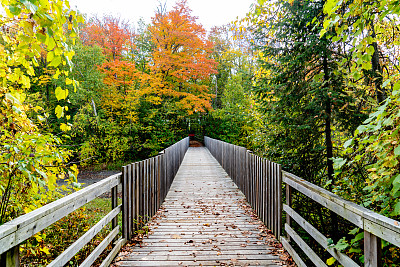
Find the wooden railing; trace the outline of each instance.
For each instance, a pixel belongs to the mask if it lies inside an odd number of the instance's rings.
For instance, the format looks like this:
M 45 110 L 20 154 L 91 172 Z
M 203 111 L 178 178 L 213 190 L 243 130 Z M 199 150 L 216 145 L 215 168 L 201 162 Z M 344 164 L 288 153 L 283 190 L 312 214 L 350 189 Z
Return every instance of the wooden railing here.
M 139 226 L 143 226 L 158 210 L 166 196 L 186 152 L 189 146 L 189 138 L 187 137 L 163 151 L 158 155 L 154 157 L 138 162 L 133 163 L 123 167 L 122 176 L 122 203 L 128 203 L 122 207 L 122 212 L 123 238 L 130 239 Z
M 342 217 L 364 231 L 364 266 L 382 266 L 381 251 L 381 238 L 400 248 L 400 222 L 394 220 L 378 214 L 349 201 L 345 200 L 334 194 L 322 188 L 308 182 L 290 173 L 282 171 L 280 165 L 256 156 L 245 148 L 210 138 L 204 137 L 206 146 L 246 196 L 248 201 L 268 228 L 274 233 L 294 259 L 298 266 L 307 266 L 291 244 L 295 243 L 300 250 L 317 266 L 327 266 L 326 260 L 321 259 L 292 227 L 293 220 L 307 232 L 314 240 L 343 266 L 360 266 L 347 255 L 334 248 L 322 233 L 298 214 L 292 207 L 292 188 Z M 281 224 L 282 208 L 286 215 L 286 222 L 284 226 L 286 237 L 281 236 Z M 282 192 L 283 186 L 282 181 L 286 186 L 286 204 L 282 204 Z
M 205 144 L 211 153 L 218 161 L 227 173 L 247 198 L 248 202 L 257 213 L 259 217 L 270 230 L 279 238 L 281 231 L 281 222 L 282 206 L 281 199 L 282 185 L 281 166 L 275 163 L 255 155 L 245 148 L 207 137 L 204 137 Z
M 63 266 L 98 233 L 111 221 L 112 230 L 85 260 L 80 266 L 90 266 L 110 243 L 114 244 L 112 250 L 104 260 L 100 266 L 108 266 L 121 248 L 132 235 L 138 220 L 141 216 L 144 222 L 155 213 L 165 197 L 187 149 L 189 145 L 189 139 L 185 138 L 165 150 L 155 157 L 123 167 L 123 172 L 104 179 L 96 183 L 15 219 L 0 226 L 0 266 L 19 266 L 19 245 L 26 240 L 89 202 L 107 192 L 111 191 L 111 198 L 112 210 L 47 266 Z M 122 185 L 122 204 L 118 206 L 117 191 L 118 185 Z M 122 210 L 122 237 L 118 221 L 118 215 Z
M 296 262 L 298 266 L 307 266 L 288 242 L 291 238 L 296 244 L 313 263 L 317 266 L 327 266 L 324 260 L 323 261 L 291 227 L 291 220 L 297 221 L 296 222 L 343 266 L 360 266 L 345 254 L 328 245 L 328 239 L 313 226 L 303 218 L 291 207 L 292 193 L 292 189 L 294 189 L 337 214 L 361 229 L 364 229 L 364 266 L 381 266 L 382 262 L 381 255 L 381 238 L 396 246 L 400 247 L 400 222 L 394 220 L 378 214 L 354 203 L 343 199 L 332 193 L 322 188 L 308 182 L 290 173 L 283 172 L 283 181 L 286 185 L 286 205 L 283 205 L 283 210 L 287 213 L 285 228 L 288 237 L 281 237 L 282 243 Z

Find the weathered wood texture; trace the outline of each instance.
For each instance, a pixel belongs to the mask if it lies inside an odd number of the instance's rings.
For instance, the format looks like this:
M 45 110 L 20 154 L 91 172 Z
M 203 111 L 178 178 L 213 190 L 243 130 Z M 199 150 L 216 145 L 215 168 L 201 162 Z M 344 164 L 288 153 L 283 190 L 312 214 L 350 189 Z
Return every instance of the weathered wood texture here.
M 156 156 L 142 161 L 123 166 L 122 175 L 122 228 L 123 238 L 128 240 L 133 236 L 134 232 L 145 225 L 148 221 L 157 211 L 160 207 L 166 195 L 177 172 L 185 154 L 189 146 L 189 138 L 185 138 L 167 148 Z
M 238 187 L 245 195 L 250 204 L 260 218 L 265 224 L 279 239 L 281 231 L 282 199 L 282 174 L 280 165 L 255 155 L 245 148 L 207 137 L 203 137 L 206 146 L 212 154 L 222 166 Z
M 159 266 L 163 265 L 176 266 L 180 265 L 211 266 L 229 265 L 242 266 L 254 265 L 263 266 L 278 266 L 279 257 L 271 254 L 270 248 L 266 246 L 266 240 L 260 229 L 263 222 L 252 217 L 244 207 L 245 197 L 206 148 L 198 148 L 190 147 L 174 180 L 167 196 L 161 208 L 150 223 L 150 234 L 144 239 L 142 244 L 135 246 L 129 255 L 120 255 L 116 264 L 120 266 Z
M 113 230 L 99 245 L 82 264 L 82 266 L 90 266 L 109 243 L 118 238 L 119 230 L 117 223 L 117 215 L 122 209 L 122 237 L 115 243 L 114 248 L 102 265 L 108 266 L 126 240 L 131 238 L 139 220 L 143 219 L 143 223 L 155 213 L 165 196 L 189 145 L 189 139 L 186 138 L 164 150 L 160 155 L 138 163 L 134 163 L 123 167 L 122 172 L 104 179 L 103 180 L 31 212 L 5 224 L 0 227 L 0 266 L 10 267 L 18 266 L 19 262 L 18 247 L 20 243 L 86 204 L 107 191 L 111 191 L 111 201 L 112 211 L 103 218 L 55 259 L 49 266 L 63 266 L 105 226 L 111 222 Z M 117 187 L 122 183 L 122 207 L 117 205 Z
M 104 179 L 103 180 L 51 203 L 0 226 L 0 251 L 1 257 L 0 262 L 0 266 L 10 267 L 19 266 L 18 251 L 19 244 L 38 232 L 42 230 L 106 192 L 111 190 L 112 200 L 112 211 L 63 252 L 60 256 L 55 259 L 49 266 L 62 266 L 66 263 L 106 225 L 110 222 L 116 226 L 116 218 L 122 207 L 117 206 L 116 195 L 117 186 L 121 183 L 121 173 L 120 173 Z M 84 265 L 94 260 L 93 257 L 104 249 L 101 249 L 108 245 L 117 234 L 107 237 L 101 244 L 101 247 L 89 256 L 88 260 Z
M 288 240 L 293 239 L 300 249 L 314 262 L 318 262 L 319 260 L 306 244 L 290 226 L 291 219 L 295 221 L 312 237 L 337 260 L 344 266 L 358 266 L 355 262 L 346 255 L 333 248 L 329 248 L 327 238 L 303 218 L 295 211 L 291 208 L 291 195 L 292 189 L 294 189 L 337 214 L 360 228 L 364 230 L 364 265 L 377 267 L 382 266 L 381 251 L 381 238 L 397 246 L 400 246 L 400 222 L 394 220 L 378 214 L 354 203 L 343 199 L 332 193 L 322 188 L 308 182 L 290 173 L 283 172 L 283 182 L 286 183 L 287 193 L 287 204 L 283 208 L 287 216 L 287 221 L 285 228 L 288 235 L 287 239 L 281 238 L 283 245 L 293 257 L 299 266 L 303 264 L 290 245 Z M 322 266 L 321 262 L 318 266 Z

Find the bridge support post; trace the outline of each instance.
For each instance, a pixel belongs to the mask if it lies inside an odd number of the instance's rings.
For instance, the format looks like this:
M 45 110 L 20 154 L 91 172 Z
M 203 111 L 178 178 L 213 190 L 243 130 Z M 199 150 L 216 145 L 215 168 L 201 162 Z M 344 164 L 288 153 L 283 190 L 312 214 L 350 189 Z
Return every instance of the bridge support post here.
M 0 266 L 3 267 L 19 267 L 20 265 L 19 249 L 19 245 L 18 245 L 14 247 L 5 252 L 1 255 L 0 262 Z
M 382 266 L 381 253 L 381 239 L 367 231 L 364 231 L 364 266 L 367 267 L 380 267 Z

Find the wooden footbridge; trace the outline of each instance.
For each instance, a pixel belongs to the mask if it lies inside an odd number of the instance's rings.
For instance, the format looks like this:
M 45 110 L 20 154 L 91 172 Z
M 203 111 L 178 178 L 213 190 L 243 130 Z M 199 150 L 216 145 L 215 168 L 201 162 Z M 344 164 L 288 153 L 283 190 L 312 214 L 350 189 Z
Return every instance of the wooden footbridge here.
M 307 232 L 322 248 L 342 266 L 360 266 L 351 257 L 329 245 L 328 238 L 298 214 L 291 206 L 293 189 L 334 212 L 364 231 L 364 266 L 381 266 L 381 238 L 400 247 L 400 227 L 398 222 L 373 212 L 341 198 L 296 176 L 282 171 L 279 165 L 257 156 L 244 148 L 206 137 L 204 148 L 189 148 L 189 139 L 185 138 L 152 158 L 124 166 L 121 173 L 112 176 L 0 226 L 0 266 L 19 266 L 19 245 L 38 232 L 99 196 L 111 191 L 112 210 L 102 219 L 56 258 L 49 266 L 66 266 L 74 255 L 108 224 L 112 224 L 112 229 L 106 237 L 80 266 L 91 266 L 103 251 L 112 244 L 112 250 L 99 266 L 199 266 L 281 266 L 286 263 L 279 257 L 283 250 L 273 245 L 279 240 L 298 266 L 326 266 L 326 255 L 318 255 L 294 229 L 301 227 L 303 232 Z M 124 247 L 144 227 L 149 227 L 149 232 L 139 245 Z M 122 204 L 118 205 L 118 188 L 122 185 Z M 282 213 L 286 214 L 286 221 L 282 222 Z M 117 218 L 122 212 L 122 219 Z M 295 221 L 297 228 L 292 226 Z M 284 228 L 285 236 L 281 233 Z M 122 247 L 124 252 L 119 254 Z

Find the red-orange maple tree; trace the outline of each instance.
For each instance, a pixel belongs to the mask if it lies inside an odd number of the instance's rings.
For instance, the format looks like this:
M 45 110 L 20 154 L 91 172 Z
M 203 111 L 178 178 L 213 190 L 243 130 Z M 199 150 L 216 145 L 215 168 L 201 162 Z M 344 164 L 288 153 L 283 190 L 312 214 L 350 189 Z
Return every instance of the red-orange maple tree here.
M 211 109 L 211 96 L 208 92 L 208 88 L 203 82 L 209 79 L 211 74 L 216 73 L 216 67 L 217 63 L 210 57 L 213 45 L 206 37 L 206 32 L 202 25 L 196 23 L 196 17 L 192 16 L 186 0 L 180 0 L 170 12 L 158 12 L 152 19 L 152 24 L 149 28 L 154 46 L 152 57 L 151 72 L 148 76 L 149 86 L 142 92 L 159 96 L 161 99 L 164 96 L 175 99 L 175 104 L 177 109 L 186 111 L 190 114 L 197 112 L 202 112 Z
M 129 24 L 116 17 L 106 16 L 101 19 L 97 18 L 92 19 L 84 28 L 82 32 L 81 39 L 86 45 L 96 45 L 102 48 L 103 52 L 106 56 L 106 62 L 98 68 L 106 75 L 103 81 L 105 86 L 100 89 L 101 102 L 100 104 L 109 119 L 118 118 L 122 124 L 127 117 L 131 123 L 135 115 L 133 104 L 136 100 L 135 84 L 140 76 L 139 72 L 136 70 L 135 63 L 127 60 L 127 54 L 136 48 L 133 43 L 134 34 L 130 29 Z
M 132 39 L 134 38 L 134 33 L 130 28 L 128 23 L 124 21 L 117 17 L 106 16 L 101 19 L 97 18 L 93 18 L 83 29 L 81 35 L 81 39 L 85 45 L 97 45 L 103 49 L 103 53 L 106 55 L 109 60 L 121 59 L 124 53 L 128 51 L 133 45 Z

